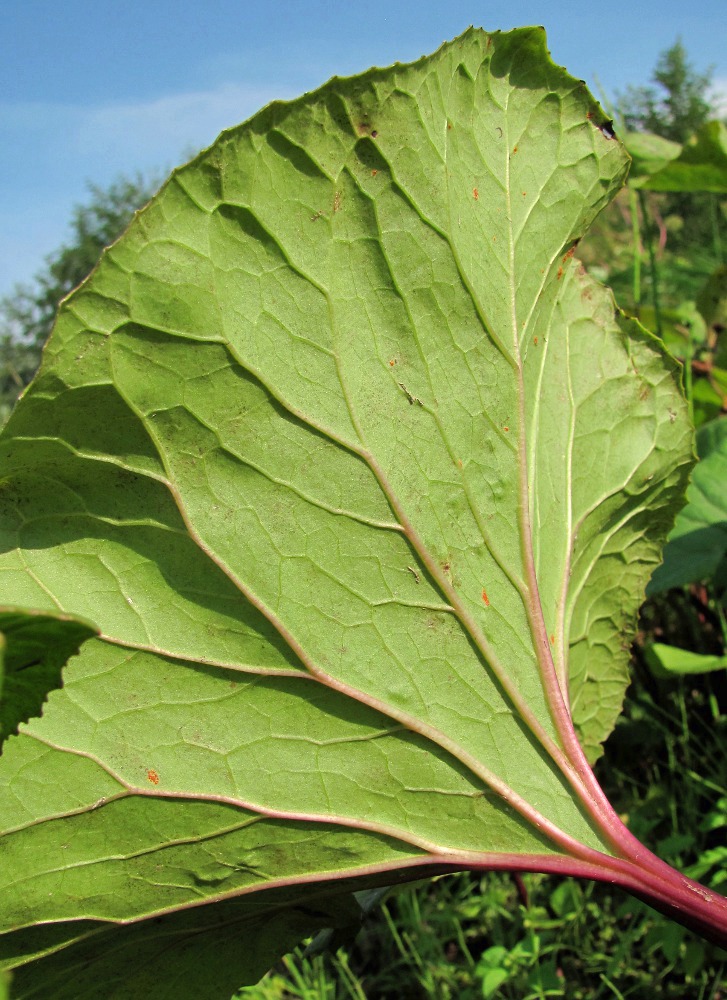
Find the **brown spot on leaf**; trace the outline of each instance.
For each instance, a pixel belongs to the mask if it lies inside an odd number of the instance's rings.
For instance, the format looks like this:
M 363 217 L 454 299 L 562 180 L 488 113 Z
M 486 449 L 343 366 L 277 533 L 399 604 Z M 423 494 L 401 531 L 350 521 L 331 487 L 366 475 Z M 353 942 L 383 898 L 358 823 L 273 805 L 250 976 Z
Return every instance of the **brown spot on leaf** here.
M 376 176 L 378 172 L 376 169 L 372 169 L 371 172 L 371 176 L 374 177 Z
M 554 646 L 555 644 L 555 638 L 554 634 L 550 634 L 549 638 L 550 644 Z
M 538 335 L 534 336 L 533 341 L 534 345 L 537 346 L 538 342 Z
M 485 590 L 483 588 L 482 593 L 482 600 L 486 607 L 490 607 L 490 602 L 487 594 Z
M 518 150 L 518 145 L 514 146 L 512 151 L 514 155 L 515 154 L 516 154 Z
M 475 200 L 479 200 L 479 193 L 477 187 L 473 188 L 473 196 Z
M 339 211 L 341 207 L 342 201 L 342 191 L 336 191 L 334 196 L 333 207 L 333 211 L 334 213 Z
M 157 785 L 160 779 L 158 773 L 152 769 L 147 770 L 147 778 L 152 784 Z
M 397 359 L 395 358 L 391 358 L 388 363 L 390 367 L 394 367 L 397 363 Z
M 377 138 L 378 134 L 377 130 L 373 129 L 370 134 L 373 139 Z
M 557 276 L 557 280 L 561 280 L 563 273 L 563 268 L 561 265 L 558 269 Z

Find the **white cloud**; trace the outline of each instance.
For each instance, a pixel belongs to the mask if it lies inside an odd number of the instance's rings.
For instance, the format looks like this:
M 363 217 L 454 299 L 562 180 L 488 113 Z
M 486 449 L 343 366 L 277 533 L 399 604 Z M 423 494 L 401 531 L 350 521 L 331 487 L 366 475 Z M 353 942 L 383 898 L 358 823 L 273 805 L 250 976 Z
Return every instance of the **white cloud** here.
M 271 100 L 292 96 L 284 91 L 258 87 L 225 84 L 212 90 L 184 93 L 131 104 L 113 104 L 85 110 L 81 115 L 74 138 L 80 155 L 95 157 L 101 149 L 107 155 L 127 160 L 130 148 L 139 152 L 145 160 L 161 161 L 209 145 L 222 130 L 243 121 Z

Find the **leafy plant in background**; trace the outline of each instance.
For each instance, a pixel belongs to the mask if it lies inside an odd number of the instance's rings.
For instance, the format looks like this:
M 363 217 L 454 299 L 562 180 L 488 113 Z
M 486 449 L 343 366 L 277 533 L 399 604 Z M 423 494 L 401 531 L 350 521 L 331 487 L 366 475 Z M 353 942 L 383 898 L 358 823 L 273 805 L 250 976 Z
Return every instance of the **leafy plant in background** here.
M 6 736 L 0 770 L 3 834 L 2 957 L 17 997 L 223 997 L 260 977 L 279 954 L 319 927 L 342 933 L 359 921 L 364 890 L 450 871 L 501 869 L 575 874 L 621 886 L 717 942 L 727 941 L 725 898 L 677 874 L 632 837 L 605 798 L 590 768 L 619 713 L 627 680 L 628 640 L 643 592 L 683 496 L 692 458 L 690 424 L 675 362 L 575 261 L 574 246 L 626 177 L 628 157 L 584 85 L 551 64 L 541 28 L 504 34 L 471 31 L 419 62 L 331 83 L 293 103 L 272 105 L 177 171 L 61 311 L 38 374 L 2 434 L 0 595 L 7 606 Z M 486 951 L 480 973 L 504 968 L 505 955 Z M 81 645 L 59 680 L 59 656 Z
M 688 504 L 679 516 L 664 558 L 647 591 L 651 596 L 664 593 L 670 588 L 691 585 L 691 599 L 700 609 L 699 616 L 717 616 L 718 648 L 710 649 L 707 635 L 690 650 L 650 639 L 644 650 L 645 661 L 659 677 L 686 675 L 724 669 L 727 626 L 725 619 L 724 534 L 726 527 L 724 500 L 726 473 L 724 450 L 727 401 L 727 358 L 724 331 L 727 321 L 727 280 L 722 237 L 727 190 L 727 129 L 709 100 L 711 73 L 697 74 L 690 64 L 680 41 L 661 56 L 652 79 L 658 87 L 631 89 L 618 101 L 623 121 L 631 130 L 622 135 L 632 159 L 627 195 L 632 232 L 630 289 L 615 277 L 630 311 L 657 331 L 671 351 L 685 364 L 685 389 L 693 420 L 698 427 L 697 445 L 701 461 L 695 471 Z M 655 221 L 660 233 L 656 247 Z
M 723 414 L 727 392 L 727 354 L 723 335 L 727 318 L 727 268 L 722 264 L 712 273 L 695 298 L 662 315 L 656 290 L 658 285 L 654 253 L 650 250 L 653 271 L 654 319 L 668 346 L 684 360 L 686 392 L 692 416 L 698 427 L 697 444 L 700 461 L 694 473 L 686 507 L 680 513 L 664 554 L 664 564 L 656 570 L 647 592 L 652 595 L 683 585 L 709 583 L 708 599 L 713 605 L 719 619 L 723 647 L 727 642 L 727 622 L 725 618 L 725 556 L 727 552 L 727 508 L 725 504 L 725 485 L 727 481 L 727 418 Z M 708 122 L 682 147 L 653 135 L 633 133 L 625 141 L 634 161 L 629 181 L 632 189 L 691 193 L 700 192 L 727 195 L 727 127 L 719 121 Z M 645 659 L 660 674 L 690 674 L 725 669 L 727 657 L 677 648 L 657 642 L 648 646 Z M 720 256 L 720 241 L 716 237 L 715 252 Z M 645 201 L 641 201 L 642 217 L 646 217 Z

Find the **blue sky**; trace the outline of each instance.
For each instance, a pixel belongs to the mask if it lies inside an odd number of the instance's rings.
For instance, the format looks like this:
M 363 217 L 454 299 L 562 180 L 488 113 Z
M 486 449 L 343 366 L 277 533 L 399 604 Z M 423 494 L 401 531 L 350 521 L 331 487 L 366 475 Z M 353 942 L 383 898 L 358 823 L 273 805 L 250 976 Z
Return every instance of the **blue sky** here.
M 660 52 L 681 37 L 698 70 L 713 66 L 720 89 L 727 94 L 727 11 L 723 0 L 689 3 L 682 0 L 614 0 L 597 6 L 588 2 L 537 3 L 518 0 L 497 3 L 463 0 L 362 0 L 357 4 L 327 0 L 221 0 L 162 2 L 153 0 L 6 0 L 0 7 L 0 296 L 41 269 L 44 257 L 65 240 L 72 206 L 86 197 L 88 182 L 105 186 L 121 173 L 155 172 L 160 178 L 198 149 L 212 142 L 221 129 L 242 121 L 271 99 L 291 97 L 316 87 L 335 73 L 346 75 L 398 60 L 408 61 L 435 49 L 473 23 L 491 29 L 544 24 L 553 58 L 598 92 L 599 85 L 610 96 L 629 85 L 646 82 Z

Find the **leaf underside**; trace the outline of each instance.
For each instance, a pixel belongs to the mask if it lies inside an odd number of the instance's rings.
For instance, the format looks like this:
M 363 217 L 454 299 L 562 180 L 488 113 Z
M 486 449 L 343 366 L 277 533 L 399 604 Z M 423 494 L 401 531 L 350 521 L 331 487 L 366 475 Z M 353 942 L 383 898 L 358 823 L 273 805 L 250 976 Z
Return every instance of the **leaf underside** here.
M 278 952 L 317 926 L 336 923 L 324 894 L 347 877 L 358 887 L 467 866 L 555 869 L 575 851 L 612 849 L 567 776 L 568 699 L 583 746 L 595 758 L 622 705 L 632 620 L 681 497 L 690 459 L 690 437 L 675 364 L 578 266 L 572 247 L 624 180 L 627 158 L 586 88 L 550 62 L 541 28 L 489 35 L 473 28 L 429 58 L 327 85 L 295 102 L 272 104 L 177 172 L 62 308 L 41 369 L 2 436 L 0 601 L 89 619 L 101 635 L 84 643 L 40 717 L 7 742 L 1 762 L 3 956 L 22 997 L 41 996 L 84 968 L 72 996 L 138 997 L 152 974 L 179 998 L 202 995 L 191 970 L 204 960 L 206 997 L 260 977 Z

